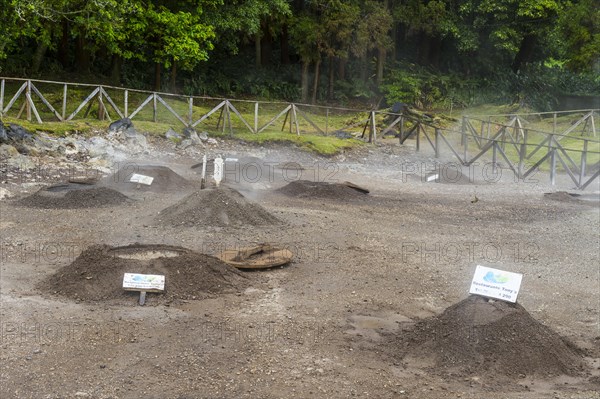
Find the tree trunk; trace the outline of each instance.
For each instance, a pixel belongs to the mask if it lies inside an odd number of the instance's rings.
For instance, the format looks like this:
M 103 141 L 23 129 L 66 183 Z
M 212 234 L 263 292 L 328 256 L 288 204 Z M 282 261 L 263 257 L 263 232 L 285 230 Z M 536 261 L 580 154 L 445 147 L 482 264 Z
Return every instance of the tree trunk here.
M 365 52 L 360 58 L 360 77 L 361 81 L 366 82 L 367 80 L 368 74 L 368 70 L 367 53 Z
M 271 62 L 272 55 L 273 39 L 271 35 L 267 24 L 264 22 L 263 34 L 261 46 L 261 65 L 268 66 Z
M 260 32 L 257 32 L 254 37 L 255 45 L 255 66 L 258 68 L 262 67 L 261 66 L 262 56 L 261 41 Z
M 91 55 L 89 51 L 86 47 L 85 37 L 84 39 L 83 33 L 80 33 L 76 41 L 76 70 L 81 73 L 89 73 L 90 71 L 91 59 Z
M 60 43 L 58 47 L 58 52 L 57 57 L 63 68 L 66 69 L 69 65 L 69 25 L 67 19 L 63 19 L 61 26 L 62 26 Z
M 386 56 L 386 52 L 385 48 L 379 46 L 378 51 L 377 65 L 376 82 L 378 86 L 382 83 L 384 75 L 384 68 Z
M 110 79 L 112 84 L 114 85 L 118 85 L 120 84 L 121 74 L 121 69 L 123 60 L 119 55 L 113 54 L 111 64 L 111 75 Z
M 177 65 L 175 61 L 174 60 L 172 67 L 171 66 L 170 86 L 170 90 L 173 94 L 177 92 L 177 87 L 176 83 L 177 79 Z
M 313 84 L 313 89 L 311 101 L 311 104 L 316 104 L 317 97 L 319 84 L 320 76 L 320 70 L 321 60 L 317 60 L 315 64 L 315 74 Z
M 431 42 L 431 38 L 425 33 L 421 31 L 420 38 L 420 45 L 418 49 L 418 53 L 417 58 L 420 65 L 429 65 L 429 57 Z
M 301 99 L 304 104 L 308 101 L 308 96 L 309 90 L 308 86 L 309 74 L 309 70 L 310 62 L 308 61 L 303 61 L 302 63 L 301 86 Z
M 36 74 L 39 70 L 45 54 L 47 50 L 48 46 L 46 43 L 43 42 L 38 44 L 32 58 L 31 71 L 32 74 Z
M 516 73 L 521 69 L 522 65 L 526 63 L 530 60 L 536 44 L 537 40 L 536 36 L 532 34 L 528 34 L 523 37 L 519 50 L 516 55 L 511 66 L 513 72 Z
M 155 63 L 155 70 L 154 89 L 156 91 L 160 91 L 161 89 L 161 69 L 162 71 L 161 64 L 159 63 Z
M 289 49 L 289 39 L 287 25 L 284 25 L 282 29 L 280 38 L 281 56 L 281 63 L 285 65 L 289 65 L 291 63 Z
M 338 64 L 338 79 L 343 80 L 347 79 L 346 78 L 346 73 L 345 75 L 346 69 L 347 59 L 345 58 L 340 58 Z
M 328 90 L 327 99 L 332 101 L 334 92 L 335 74 L 334 70 L 335 66 L 335 59 L 333 56 L 329 56 L 328 65 L 329 69 Z

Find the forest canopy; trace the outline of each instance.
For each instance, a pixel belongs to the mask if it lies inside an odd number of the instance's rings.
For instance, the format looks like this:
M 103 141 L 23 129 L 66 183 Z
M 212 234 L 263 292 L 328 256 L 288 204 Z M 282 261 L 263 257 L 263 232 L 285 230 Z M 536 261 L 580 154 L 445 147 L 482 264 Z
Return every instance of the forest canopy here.
M 251 97 L 300 101 L 346 103 L 359 101 L 371 104 L 400 101 L 426 108 L 445 106 L 464 106 L 483 101 L 524 102 L 538 108 L 553 108 L 559 94 L 599 94 L 600 90 L 600 9 L 599 0 L 185 0 L 181 1 L 101 0 L 0 0 L 0 75 L 73 80 L 205 95 Z

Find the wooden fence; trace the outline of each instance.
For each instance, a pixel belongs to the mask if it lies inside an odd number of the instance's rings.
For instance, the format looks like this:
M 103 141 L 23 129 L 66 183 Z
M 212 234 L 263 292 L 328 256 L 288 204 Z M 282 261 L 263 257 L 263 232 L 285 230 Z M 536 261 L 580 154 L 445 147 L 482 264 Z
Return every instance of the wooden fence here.
M 495 166 L 500 159 L 520 178 L 525 178 L 541 168 L 547 168 L 551 184 L 555 184 L 557 172 L 563 171 L 576 187 L 583 190 L 600 178 L 600 142 L 597 138 L 596 123 L 600 110 L 581 110 L 545 113 L 492 115 L 481 118 L 464 116 L 450 127 L 445 127 L 409 113 L 391 113 L 384 110 L 362 110 L 291 103 L 247 101 L 195 96 L 187 96 L 107 86 L 0 77 L 0 117 L 15 117 L 43 123 L 47 121 L 70 121 L 88 118 L 93 111 L 98 119 L 109 121 L 117 117 L 156 122 L 165 120 L 181 124 L 186 127 L 215 129 L 223 132 L 244 131 L 256 134 L 268 130 L 287 130 L 298 135 L 305 133 L 324 135 L 342 131 L 357 133 L 370 142 L 374 142 L 392 131 L 402 144 L 414 138 L 416 150 L 421 151 L 429 147 L 437 158 L 446 150 L 463 165 L 471 165 L 485 155 Z M 281 128 L 275 124 L 283 119 Z M 429 145 L 422 149 L 422 141 Z

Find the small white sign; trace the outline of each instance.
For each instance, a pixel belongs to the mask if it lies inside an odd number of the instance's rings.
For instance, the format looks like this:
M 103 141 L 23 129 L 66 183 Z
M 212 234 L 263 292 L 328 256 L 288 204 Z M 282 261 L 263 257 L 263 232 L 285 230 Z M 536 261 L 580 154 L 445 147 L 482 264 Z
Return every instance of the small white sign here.
M 227 158 L 226 157 L 225 162 L 238 162 L 238 158 Z
M 432 180 L 437 180 L 439 176 L 438 174 L 435 174 L 428 176 L 426 179 L 427 182 L 434 181 Z
M 503 300 L 510 302 L 516 302 L 520 287 L 523 275 L 518 273 L 514 273 L 486 267 L 478 265 L 475 272 L 469 293 Z
M 143 274 L 129 273 L 125 273 L 123 280 L 123 287 L 125 290 L 144 291 L 163 291 L 165 283 L 165 275 L 153 275 Z
M 151 185 L 153 181 L 153 177 L 137 174 L 132 174 L 131 179 L 130 177 L 130 182 L 135 183 L 147 185 Z
M 219 186 L 220 183 L 222 179 L 223 173 L 223 165 L 224 161 L 221 157 L 217 157 L 214 161 L 214 171 L 213 176 L 217 186 Z

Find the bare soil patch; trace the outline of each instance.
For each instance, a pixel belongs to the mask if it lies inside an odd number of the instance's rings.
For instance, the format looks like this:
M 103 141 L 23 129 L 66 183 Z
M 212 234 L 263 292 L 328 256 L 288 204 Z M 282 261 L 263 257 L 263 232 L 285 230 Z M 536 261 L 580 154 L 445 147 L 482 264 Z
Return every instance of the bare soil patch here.
M 307 180 L 296 180 L 278 189 L 278 192 L 290 197 L 303 198 L 322 198 L 340 201 L 365 198 L 366 193 L 343 183 L 314 182 Z

